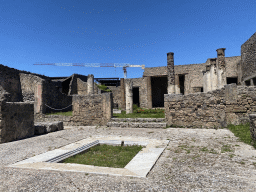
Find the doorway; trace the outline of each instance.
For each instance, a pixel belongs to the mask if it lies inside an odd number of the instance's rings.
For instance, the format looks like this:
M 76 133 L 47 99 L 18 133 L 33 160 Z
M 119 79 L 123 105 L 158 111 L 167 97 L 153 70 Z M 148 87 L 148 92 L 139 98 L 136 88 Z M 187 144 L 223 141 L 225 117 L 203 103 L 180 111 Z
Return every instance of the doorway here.
M 135 104 L 139 107 L 140 107 L 139 94 L 139 87 L 133 87 L 132 92 L 133 90 L 133 104 Z
M 184 95 L 185 89 L 184 85 L 185 79 L 185 75 L 179 75 L 179 79 L 180 89 L 180 94 Z
M 238 78 L 236 77 L 227 77 L 227 84 L 232 84 L 233 83 L 237 84 Z
M 152 96 L 152 107 L 164 107 L 164 94 L 167 94 L 167 77 L 152 77 L 151 80 Z

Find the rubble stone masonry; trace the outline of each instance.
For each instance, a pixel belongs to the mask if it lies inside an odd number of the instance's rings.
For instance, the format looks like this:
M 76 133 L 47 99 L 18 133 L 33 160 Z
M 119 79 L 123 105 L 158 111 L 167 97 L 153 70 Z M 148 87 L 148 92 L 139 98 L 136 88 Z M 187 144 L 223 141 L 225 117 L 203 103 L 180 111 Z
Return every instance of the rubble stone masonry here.
M 206 128 L 210 128 L 225 127 L 229 124 L 236 124 L 244 123 L 249 121 L 249 114 L 256 112 L 256 95 L 255 97 L 256 87 L 254 86 L 238 86 L 235 84 L 224 85 L 224 88 L 211 91 L 207 93 L 197 93 L 185 95 L 165 95 L 165 112 L 166 120 L 168 125 L 173 125 L 187 127 Z
M 12 141 L 29 137 L 34 135 L 34 107 L 33 102 L 26 102 L 28 103 L 22 102 L 10 102 L 0 101 L 0 143 L 3 143 Z
M 110 120 L 113 115 L 112 109 L 113 99 L 112 93 L 104 93 L 102 94 L 78 95 L 74 95 L 72 103 L 73 107 L 73 115 L 70 119 L 70 125 L 79 126 L 100 125 L 106 125 L 106 123 Z
M 241 61 L 242 75 L 242 79 L 243 81 L 251 78 L 256 76 L 256 33 L 254 33 L 241 47 Z

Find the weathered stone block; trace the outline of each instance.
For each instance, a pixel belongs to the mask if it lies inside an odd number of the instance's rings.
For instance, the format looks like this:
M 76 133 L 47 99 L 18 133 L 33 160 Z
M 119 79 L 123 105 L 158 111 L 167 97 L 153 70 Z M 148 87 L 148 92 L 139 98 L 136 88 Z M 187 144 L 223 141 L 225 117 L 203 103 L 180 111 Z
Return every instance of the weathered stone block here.
M 63 130 L 63 122 L 58 121 L 56 122 L 39 122 L 35 123 L 35 133 L 40 135 L 41 134 L 48 133 L 56 131 Z
M 36 124 L 35 122 L 35 135 L 39 135 L 47 133 L 46 132 L 46 126 L 41 124 Z

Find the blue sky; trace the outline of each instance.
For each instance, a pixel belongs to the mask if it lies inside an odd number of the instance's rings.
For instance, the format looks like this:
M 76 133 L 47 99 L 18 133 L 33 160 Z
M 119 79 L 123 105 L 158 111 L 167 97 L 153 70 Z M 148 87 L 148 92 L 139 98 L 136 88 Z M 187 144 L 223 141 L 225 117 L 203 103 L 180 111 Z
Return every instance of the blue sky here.
M 226 48 L 226 57 L 239 56 L 241 45 L 256 32 L 256 0 L 250 0 L 202 0 L 156 0 L 152 1 L 132 0 L 48 0 L 41 1 L 36 0 L 0 0 L 0 64 L 19 69 L 41 74 L 52 77 L 57 76 L 69 76 L 75 73 L 84 75 L 93 74 L 95 78 L 110 77 L 116 77 L 123 78 L 123 68 L 66 67 L 62 66 L 32 65 L 38 62 L 49 63 L 127 63 L 139 65 L 143 64 L 147 67 L 167 66 L 167 52 L 174 52 L 174 61 L 175 65 L 203 63 L 209 58 L 216 57 L 216 48 Z M 142 68 L 127 68 L 127 78 L 137 78 L 142 77 L 143 72 Z

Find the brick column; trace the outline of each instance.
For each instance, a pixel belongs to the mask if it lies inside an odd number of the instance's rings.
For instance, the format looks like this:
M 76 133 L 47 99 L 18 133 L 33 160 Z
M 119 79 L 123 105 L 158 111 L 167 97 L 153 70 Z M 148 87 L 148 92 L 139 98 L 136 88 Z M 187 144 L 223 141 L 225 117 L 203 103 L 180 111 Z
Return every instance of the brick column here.
M 173 52 L 169 52 L 168 54 L 167 52 L 167 71 L 168 81 L 168 85 L 167 89 L 168 94 L 175 94 L 175 79 L 174 64 L 174 56 L 173 58 L 174 53 Z
M 94 75 L 93 74 L 89 74 L 87 77 L 87 94 L 94 94 Z
M 126 105 L 125 94 L 125 89 L 124 78 L 121 78 L 120 81 L 120 85 L 121 99 L 121 109 L 124 110 L 126 109 Z
M 126 114 L 131 113 L 133 113 L 133 96 L 132 87 L 133 83 L 132 85 L 132 80 L 130 79 L 126 79 L 125 81 L 126 97 Z
M 226 81 L 226 73 L 225 56 L 225 48 L 221 48 L 216 50 L 217 52 L 217 88 L 219 89 L 223 87 L 227 84 Z

